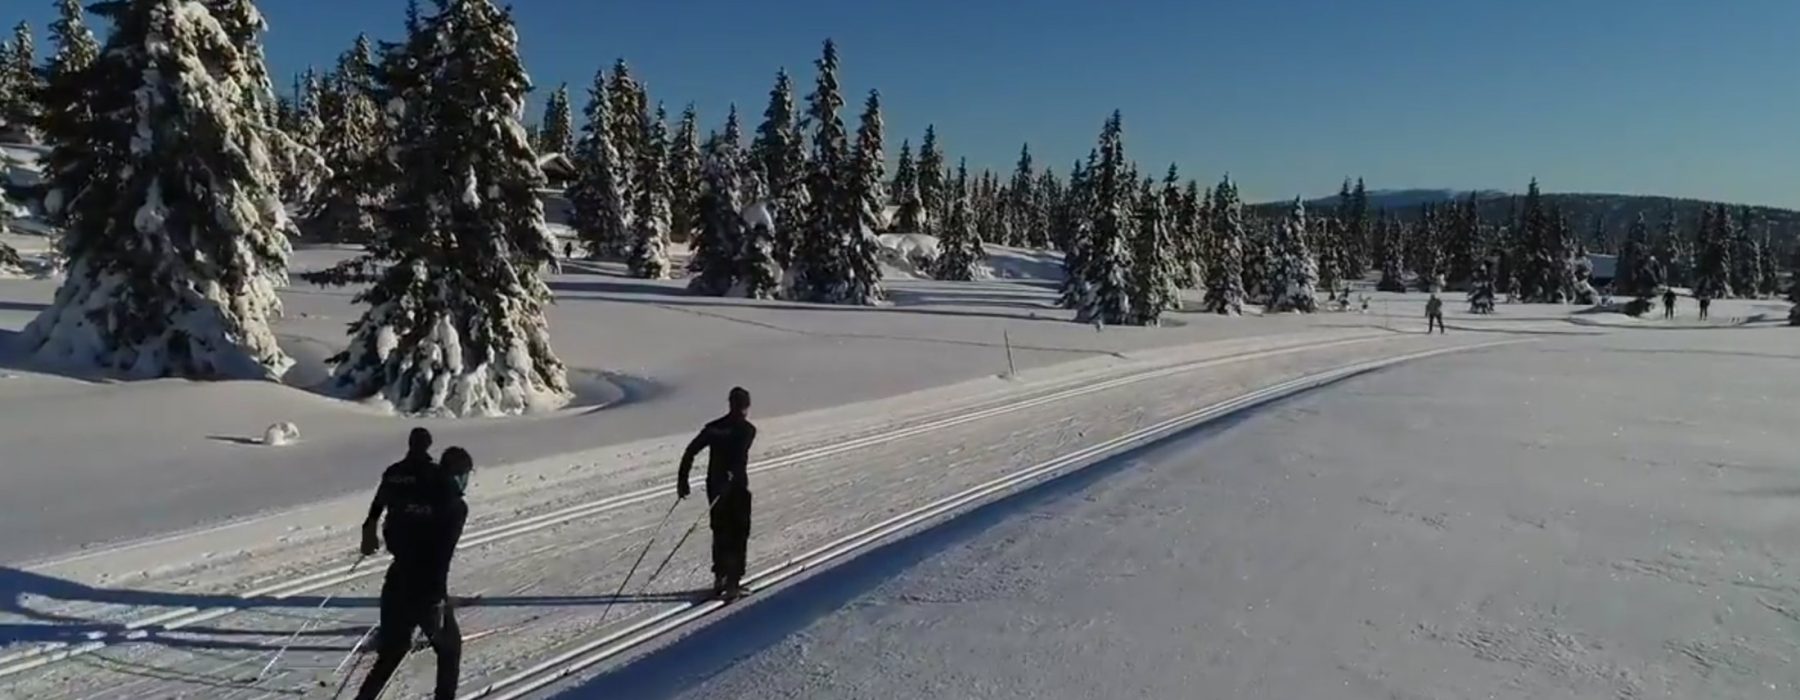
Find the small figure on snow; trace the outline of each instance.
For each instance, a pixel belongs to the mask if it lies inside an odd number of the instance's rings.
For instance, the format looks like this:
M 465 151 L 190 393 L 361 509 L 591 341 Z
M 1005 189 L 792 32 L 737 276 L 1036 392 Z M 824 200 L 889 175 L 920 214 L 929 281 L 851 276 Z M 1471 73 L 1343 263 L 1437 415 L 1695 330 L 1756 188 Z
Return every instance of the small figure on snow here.
M 1663 305 L 1665 310 L 1664 316 L 1665 320 L 1672 320 L 1675 314 L 1674 311 L 1677 296 L 1671 287 L 1665 290 L 1662 296 Z
M 388 516 L 381 532 L 392 557 L 381 592 L 377 660 L 358 691 L 357 700 L 374 700 L 381 696 L 394 672 L 411 650 L 413 631 L 418 628 L 437 654 L 436 700 L 454 700 L 459 676 L 462 636 L 447 595 L 447 573 L 469 511 L 462 495 L 473 464 L 469 454 L 459 446 L 445 449 L 440 466 L 429 455 L 433 437 L 425 428 L 416 428 L 410 433 L 407 457 L 386 469 L 363 525 L 361 555 L 372 556 L 381 544 L 376 531 L 384 510 Z
M 1443 302 L 1436 292 L 1432 292 L 1426 304 L 1426 313 L 1428 321 L 1428 335 L 1435 326 L 1440 335 L 1445 333 L 1442 307 Z
M 1702 294 L 1697 296 L 1699 309 L 1699 320 L 1706 321 L 1709 317 L 1709 311 L 1711 300 L 1710 294 Z
M 752 401 L 749 392 L 736 386 L 728 394 L 728 414 L 707 424 L 684 450 L 678 473 L 677 496 L 684 499 L 690 494 L 689 475 L 695 458 L 701 450 L 708 450 L 709 463 L 705 481 L 713 541 L 712 553 L 714 578 L 713 593 L 729 600 L 742 595 L 741 582 L 747 563 L 747 546 L 751 527 L 752 495 L 748 488 L 747 475 L 748 454 L 756 436 L 756 427 L 746 419 Z

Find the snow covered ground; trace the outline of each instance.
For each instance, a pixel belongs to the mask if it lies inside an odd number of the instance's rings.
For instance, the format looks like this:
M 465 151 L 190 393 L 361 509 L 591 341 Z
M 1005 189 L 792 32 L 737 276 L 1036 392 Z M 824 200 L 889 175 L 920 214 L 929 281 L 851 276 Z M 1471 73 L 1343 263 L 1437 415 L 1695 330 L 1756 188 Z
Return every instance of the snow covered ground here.
M 1792 417 L 1800 408 L 1800 376 L 1790 331 L 1772 329 L 1701 333 L 1632 333 L 1566 338 L 1420 361 L 1289 400 L 1227 425 L 1199 430 L 978 510 L 774 594 L 749 599 L 721 622 L 558 698 L 833 698 L 1793 698 L 1800 690 L 1800 548 L 1792 534 L 1800 523 L 1800 467 L 1793 463 Z

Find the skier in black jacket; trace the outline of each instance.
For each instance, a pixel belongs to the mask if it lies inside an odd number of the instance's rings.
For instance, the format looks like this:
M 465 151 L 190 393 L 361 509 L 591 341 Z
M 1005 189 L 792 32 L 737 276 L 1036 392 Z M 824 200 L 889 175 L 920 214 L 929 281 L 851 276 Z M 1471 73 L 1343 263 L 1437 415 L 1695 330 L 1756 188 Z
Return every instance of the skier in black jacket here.
M 356 696 L 360 700 L 376 699 L 412 647 L 413 630 L 420 629 L 437 654 L 436 700 L 454 700 L 460 670 L 461 632 L 448 601 L 446 577 L 469 511 L 461 495 L 473 462 L 467 452 L 455 446 L 445 450 L 441 466 L 430 461 L 431 435 L 420 427 L 411 433 L 408 457 L 387 469 L 363 527 L 362 553 L 373 554 L 379 543 L 374 532 L 383 510 L 388 514 L 383 532 L 392 558 L 381 593 L 377 660 Z
M 709 451 L 709 462 L 706 477 L 706 491 L 710 506 L 710 523 L 713 534 L 713 552 L 714 592 L 725 597 L 735 597 L 741 593 L 741 581 L 747 565 L 747 547 L 751 526 L 752 496 L 747 483 L 748 454 L 756 435 L 756 427 L 746 419 L 751 403 L 749 391 L 737 386 L 728 393 L 729 414 L 707 424 L 686 448 L 680 463 L 677 491 L 678 497 L 685 498 L 690 494 L 689 475 L 695 458 L 702 449 Z

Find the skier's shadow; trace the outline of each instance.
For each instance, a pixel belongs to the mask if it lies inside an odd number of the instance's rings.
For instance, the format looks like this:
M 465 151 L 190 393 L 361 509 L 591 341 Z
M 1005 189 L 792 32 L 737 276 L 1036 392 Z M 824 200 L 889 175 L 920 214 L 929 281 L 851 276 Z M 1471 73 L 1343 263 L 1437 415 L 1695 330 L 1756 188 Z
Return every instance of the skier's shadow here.
M 328 599 L 317 595 L 284 597 L 178 593 L 98 587 L 0 565 L 0 649 L 27 643 L 83 643 L 94 642 L 148 644 L 181 648 L 272 650 L 266 638 L 286 636 L 308 626 L 301 636 L 312 638 L 348 637 L 342 645 L 295 645 L 291 649 L 346 652 L 352 640 L 366 631 L 368 623 L 307 626 L 331 610 L 376 608 L 380 600 L 371 597 L 335 596 Z M 57 611 L 73 604 L 102 608 L 118 617 L 140 618 L 144 615 L 119 615 L 121 607 L 139 611 L 228 608 L 256 611 L 264 616 L 293 617 L 293 624 L 285 629 L 242 627 L 227 628 L 186 626 L 175 629 L 154 625 L 132 627 L 125 620 L 110 620 Z M 458 607 L 557 607 L 680 602 L 698 597 L 702 591 L 677 591 L 622 595 L 484 597 L 458 600 Z M 250 637 L 265 638 L 262 642 L 232 641 Z

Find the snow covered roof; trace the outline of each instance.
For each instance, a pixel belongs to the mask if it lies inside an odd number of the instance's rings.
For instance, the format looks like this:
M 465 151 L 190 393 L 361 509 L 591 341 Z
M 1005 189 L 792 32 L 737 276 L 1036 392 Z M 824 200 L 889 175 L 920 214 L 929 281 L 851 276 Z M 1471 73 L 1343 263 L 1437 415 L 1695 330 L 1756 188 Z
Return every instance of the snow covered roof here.
M 538 165 L 541 171 L 548 177 L 552 179 L 573 179 L 577 173 L 576 168 L 571 159 L 562 153 L 541 154 L 538 159 Z

